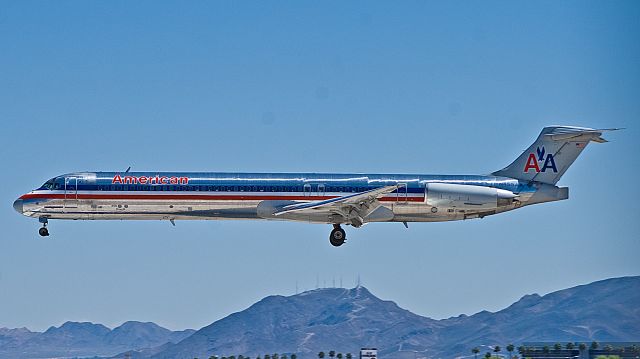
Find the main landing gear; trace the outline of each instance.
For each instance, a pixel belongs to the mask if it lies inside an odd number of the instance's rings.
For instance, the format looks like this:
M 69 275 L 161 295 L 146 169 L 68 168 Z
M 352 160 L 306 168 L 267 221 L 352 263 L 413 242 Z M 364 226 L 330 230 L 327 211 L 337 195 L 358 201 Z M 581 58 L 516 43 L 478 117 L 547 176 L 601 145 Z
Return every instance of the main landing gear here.
M 334 224 L 334 229 L 331 231 L 329 239 L 331 244 L 336 247 L 343 245 L 346 240 L 346 234 L 339 224 Z
M 49 232 L 47 228 L 48 221 L 47 218 L 41 217 L 39 218 L 39 222 L 43 224 L 43 225 L 39 230 L 39 235 L 43 237 L 49 236 Z

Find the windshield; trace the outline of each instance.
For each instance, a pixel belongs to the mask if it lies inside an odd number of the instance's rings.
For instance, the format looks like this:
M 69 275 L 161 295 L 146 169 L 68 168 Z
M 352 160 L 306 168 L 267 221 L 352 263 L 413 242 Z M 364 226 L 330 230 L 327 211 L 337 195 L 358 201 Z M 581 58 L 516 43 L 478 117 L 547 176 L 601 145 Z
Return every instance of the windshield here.
M 41 187 L 41 189 L 53 190 L 51 189 L 53 189 L 56 178 L 52 178 L 44 183 Z

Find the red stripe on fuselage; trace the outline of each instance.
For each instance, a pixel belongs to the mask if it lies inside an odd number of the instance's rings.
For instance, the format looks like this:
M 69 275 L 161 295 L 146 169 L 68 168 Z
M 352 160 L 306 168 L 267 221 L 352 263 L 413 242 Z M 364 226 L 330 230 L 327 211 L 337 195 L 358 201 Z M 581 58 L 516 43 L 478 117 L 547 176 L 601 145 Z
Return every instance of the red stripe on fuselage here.
M 70 195 L 57 194 L 31 193 L 21 196 L 20 199 L 61 199 L 74 200 L 79 199 L 114 200 L 227 200 L 231 201 L 238 200 L 285 200 L 308 201 L 317 201 L 336 198 L 339 196 L 305 196 L 295 195 L 291 196 L 285 195 L 212 195 L 170 194 L 166 195 L 150 194 L 149 195 L 143 194 L 69 194 Z M 385 197 L 378 199 L 381 201 L 401 201 L 420 202 L 424 201 L 424 197 L 413 197 L 401 195 L 402 196 Z

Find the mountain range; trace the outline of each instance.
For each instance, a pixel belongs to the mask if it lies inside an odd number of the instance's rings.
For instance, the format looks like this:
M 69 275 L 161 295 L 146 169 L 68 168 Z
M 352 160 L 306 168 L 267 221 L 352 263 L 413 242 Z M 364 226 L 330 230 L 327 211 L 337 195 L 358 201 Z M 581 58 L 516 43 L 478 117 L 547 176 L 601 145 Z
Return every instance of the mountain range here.
M 470 355 L 470 348 L 511 343 L 540 342 L 640 341 L 640 276 L 609 279 L 554 292 L 543 296 L 535 294 L 525 296 L 505 309 L 495 312 L 483 311 L 470 316 L 465 315 L 439 320 L 420 316 L 399 307 L 393 302 L 380 299 L 363 286 L 350 289 L 336 288 L 318 289 L 291 296 L 269 296 L 242 311 L 230 315 L 196 331 L 171 332 L 152 323 L 129 322 L 111 330 L 99 324 L 85 323 L 66 323 L 59 328 L 51 328 L 43 333 L 36 333 L 23 329 L 0 329 L 0 357 L 33 358 L 83 356 L 108 356 L 137 359 L 207 358 L 211 355 L 225 356 L 240 355 L 253 357 L 267 353 L 296 353 L 299 358 L 316 358 L 318 352 L 332 350 L 357 355 L 361 346 L 377 347 L 381 358 L 403 359 L 426 358 L 451 358 Z
M 59 327 L 51 327 L 44 332 L 32 332 L 25 328 L 12 329 L 0 328 L 0 358 L 46 358 L 69 357 L 108 356 L 121 352 L 160 346 L 167 343 L 176 343 L 194 333 L 196 330 L 171 331 L 154 323 L 146 322 L 128 321 L 112 330 L 101 324 L 96 324 L 88 322 L 67 322 Z

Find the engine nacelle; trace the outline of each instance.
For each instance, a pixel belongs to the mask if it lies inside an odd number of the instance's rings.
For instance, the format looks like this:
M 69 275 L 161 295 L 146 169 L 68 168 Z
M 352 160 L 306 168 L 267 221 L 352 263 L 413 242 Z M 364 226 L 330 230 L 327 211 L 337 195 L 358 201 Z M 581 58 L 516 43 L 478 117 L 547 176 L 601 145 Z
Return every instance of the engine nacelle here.
M 468 185 L 444 183 L 426 183 L 426 203 L 431 206 L 437 208 L 454 208 L 468 210 L 487 210 L 510 205 L 512 204 L 517 195 L 509 191 L 495 188 L 472 185 Z

